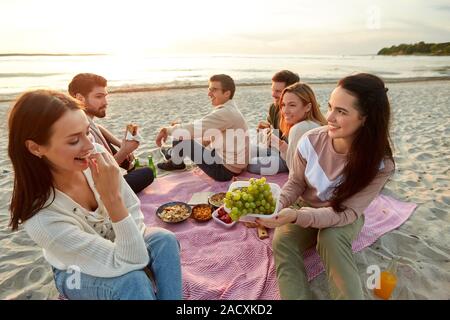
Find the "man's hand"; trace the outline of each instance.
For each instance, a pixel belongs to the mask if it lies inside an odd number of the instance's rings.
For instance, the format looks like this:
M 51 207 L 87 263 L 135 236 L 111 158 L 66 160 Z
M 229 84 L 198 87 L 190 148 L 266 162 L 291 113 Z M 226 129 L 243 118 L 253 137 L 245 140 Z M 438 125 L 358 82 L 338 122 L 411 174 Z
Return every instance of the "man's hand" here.
M 284 141 L 280 139 L 275 135 L 271 133 L 269 137 L 269 146 L 271 146 L 275 148 L 281 152 L 286 152 L 288 147 L 288 144 Z
M 259 225 L 261 225 L 268 228 L 274 228 L 279 227 L 286 224 L 295 222 L 297 218 L 297 212 L 295 209 L 285 208 L 280 211 L 278 215 L 274 218 L 266 218 L 262 219 L 258 218 L 254 221 Z
M 123 161 L 127 159 L 132 152 L 138 148 L 139 144 L 140 143 L 134 140 L 127 140 L 123 139 L 120 148 L 116 154 L 115 153 L 114 157 L 116 161 L 119 165 L 123 163 Z
M 260 121 L 258 124 L 257 129 L 265 129 L 270 127 L 270 123 L 269 123 L 266 121 Z
M 129 140 L 123 139 L 121 145 L 119 152 L 120 151 L 127 157 L 134 151 L 138 148 L 139 144 L 140 143 L 134 140 Z
M 167 128 L 162 128 L 156 138 L 156 143 L 158 147 L 161 147 L 163 141 L 164 142 L 165 142 L 168 136 L 168 132 Z

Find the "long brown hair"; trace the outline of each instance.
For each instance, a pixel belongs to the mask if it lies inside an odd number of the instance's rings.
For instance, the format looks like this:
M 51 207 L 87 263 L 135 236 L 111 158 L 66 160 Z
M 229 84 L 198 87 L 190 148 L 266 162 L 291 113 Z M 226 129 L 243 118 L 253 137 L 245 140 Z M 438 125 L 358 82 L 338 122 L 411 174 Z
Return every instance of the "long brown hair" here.
M 303 120 L 309 120 L 315 122 L 320 125 L 326 125 L 327 122 L 320 110 L 320 108 L 313 91 L 309 85 L 305 83 L 301 82 L 297 82 L 285 88 L 282 93 L 280 97 L 280 105 L 281 105 L 285 94 L 287 92 L 295 94 L 301 100 L 304 105 L 311 103 L 311 107 L 310 111 L 306 113 L 306 119 Z M 291 127 L 296 124 L 291 125 L 287 124 L 283 114 L 281 111 L 280 116 L 280 121 L 279 119 L 280 130 L 283 134 L 283 137 L 288 136 Z
M 46 145 L 49 141 L 52 134 L 52 125 L 69 110 L 83 109 L 77 100 L 58 92 L 47 90 L 37 90 L 22 94 L 12 108 L 9 115 L 9 134 L 8 153 L 14 169 L 14 185 L 10 207 L 11 215 L 10 225 L 13 230 L 17 230 L 20 223 L 24 222 L 42 209 L 54 190 L 53 180 L 49 165 L 46 161 L 32 154 L 26 147 L 26 141 L 31 140 L 40 145 Z
M 390 121 L 390 104 L 387 95 L 387 89 L 383 81 L 378 77 L 374 75 L 365 73 L 361 73 L 343 78 L 338 82 L 338 86 L 342 88 L 356 98 L 357 102 L 355 106 L 359 113 L 366 118 L 363 126 L 359 128 L 355 138 L 352 143 L 342 175 L 342 182 L 335 188 L 331 203 L 333 209 L 339 212 L 345 209 L 342 205 L 343 201 L 349 198 L 367 186 L 375 177 L 378 173 L 381 161 L 386 158 L 393 160 L 389 131 Z

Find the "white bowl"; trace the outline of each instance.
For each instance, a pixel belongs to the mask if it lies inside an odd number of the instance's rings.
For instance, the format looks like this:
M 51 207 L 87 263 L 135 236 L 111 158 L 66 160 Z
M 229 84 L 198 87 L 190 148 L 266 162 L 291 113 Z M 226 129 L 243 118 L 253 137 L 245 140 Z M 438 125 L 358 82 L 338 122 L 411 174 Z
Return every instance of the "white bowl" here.
M 223 226 L 227 228 L 231 228 L 233 226 L 238 222 L 236 221 L 231 221 L 233 222 L 226 224 L 228 223 L 223 222 L 218 216 L 218 211 L 221 209 L 219 208 L 212 213 L 212 217 L 214 220 L 214 221 Z
M 281 193 L 281 189 L 278 184 L 272 183 L 268 183 L 269 187 L 270 186 L 273 197 L 275 199 L 276 203 L 275 209 L 273 213 L 269 215 L 263 214 L 257 214 L 255 213 L 251 214 L 251 213 L 240 217 L 238 221 L 249 222 L 255 221 L 256 218 L 261 218 L 263 219 L 272 218 L 278 215 L 280 205 L 279 202 L 279 198 Z M 238 188 L 247 187 L 250 185 L 250 181 L 237 181 L 232 183 L 229 187 L 228 191 L 230 192 L 234 189 Z M 224 204 L 224 208 L 227 213 L 231 212 L 231 209 L 226 207 Z

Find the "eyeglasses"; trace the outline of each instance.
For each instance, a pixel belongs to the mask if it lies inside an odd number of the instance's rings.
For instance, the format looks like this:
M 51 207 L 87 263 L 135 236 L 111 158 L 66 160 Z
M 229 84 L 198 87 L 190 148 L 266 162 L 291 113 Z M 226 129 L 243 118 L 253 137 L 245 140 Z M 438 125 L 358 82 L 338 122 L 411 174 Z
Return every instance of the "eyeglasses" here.
M 219 88 L 209 87 L 208 90 L 208 92 L 212 92 L 213 93 L 218 91 L 219 90 L 223 91 L 223 89 Z

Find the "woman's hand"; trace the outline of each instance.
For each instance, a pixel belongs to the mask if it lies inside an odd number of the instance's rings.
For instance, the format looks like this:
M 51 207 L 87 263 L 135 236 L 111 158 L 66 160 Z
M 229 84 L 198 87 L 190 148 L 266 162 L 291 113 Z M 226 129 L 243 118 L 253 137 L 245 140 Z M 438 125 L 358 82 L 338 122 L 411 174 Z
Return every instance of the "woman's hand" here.
M 295 222 L 297 218 L 297 212 L 295 209 L 285 208 L 280 211 L 278 215 L 274 218 L 267 218 L 262 219 L 258 218 L 254 221 L 258 224 L 268 228 L 274 228 L 279 227 L 286 224 Z
M 98 153 L 91 156 L 89 160 L 89 165 L 96 189 L 109 214 L 112 221 L 115 222 L 119 221 L 126 217 L 128 214 L 122 200 L 120 189 L 120 180 L 121 172 L 113 156 L 106 152 L 107 153 Z

